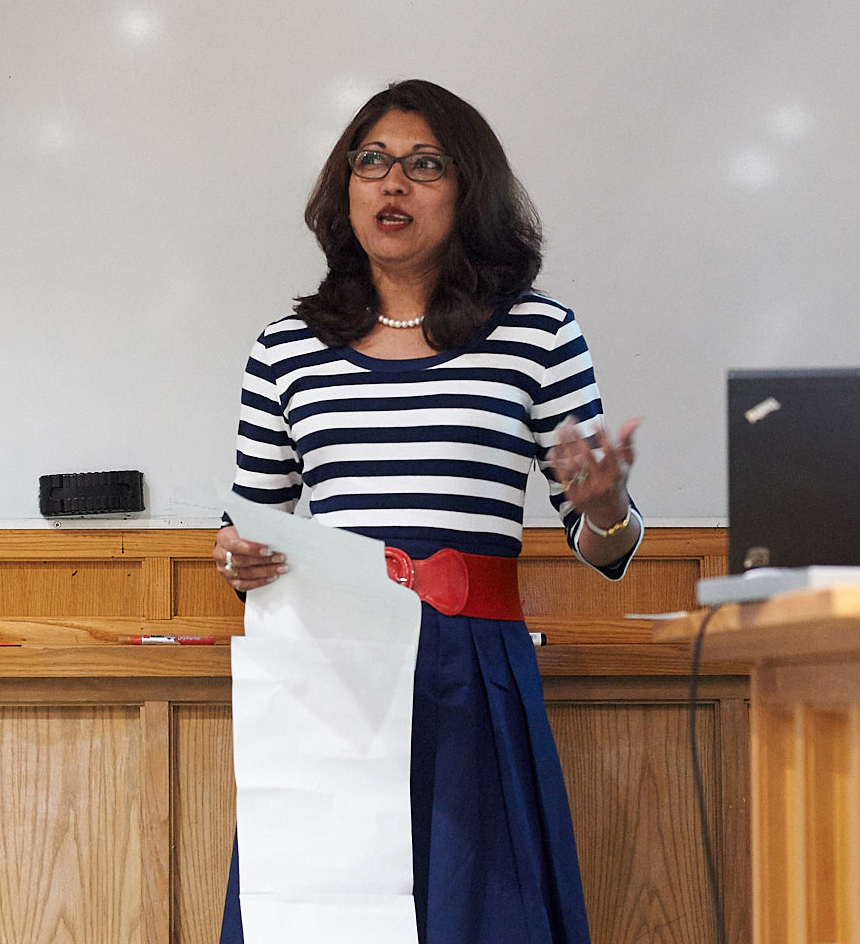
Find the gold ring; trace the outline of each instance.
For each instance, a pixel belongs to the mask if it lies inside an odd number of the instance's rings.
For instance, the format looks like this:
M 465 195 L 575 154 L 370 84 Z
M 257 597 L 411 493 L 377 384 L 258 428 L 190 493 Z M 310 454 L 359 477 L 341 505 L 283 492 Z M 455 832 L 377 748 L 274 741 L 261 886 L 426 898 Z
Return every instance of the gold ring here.
M 564 490 L 567 491 L 571 485 L 580 486 L 588 479 L 589 475 L 588 471 L 580 469 L 568 480 L 563 485 Z

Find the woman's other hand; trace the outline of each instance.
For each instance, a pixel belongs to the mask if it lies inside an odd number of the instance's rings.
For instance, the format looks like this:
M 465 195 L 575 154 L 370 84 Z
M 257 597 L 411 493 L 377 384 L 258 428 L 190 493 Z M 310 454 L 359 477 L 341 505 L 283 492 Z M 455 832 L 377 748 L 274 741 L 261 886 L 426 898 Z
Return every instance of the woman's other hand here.
M 572 418 L 567 418 L 558 429 L 558 443 L 551 451 L 549 456 L 557 481 L 563 484 L 568 500 L 594 524 L 603 528 L 610 527 L 626 515 L 629 505 L 627 482 L 634 459 L 633 436 L 641 422 L 640 418 L 628 420 L 621 427 L 617 443 L 613 443 L 601 427 L 594 435 L 602 455 L 594 451 L 580 432 L 579 424 Z
M 635 546 L 641 532 L 639 518 L 631 514 L 627 483 L 634 458 L 633 436 L 641 421 L 638 417 L 622 424 L 617 443 L 613 443 L 602 428 L 594 435 L 600 452 L 593 450 L 581 433 L 575 420 L 569 418 L 558 428 L 558 443 L 551 451 L 549 457 L 556 479 L 563 485 L 568 499 L 584 517 L 584 524 L 589 525 L 580 529 L 578 541 L 579 551 L 584 558 L 596 566 L 604 566 L 619 560 Z
M 248 591 L 270 583 L 290 569 L 283 554 L 275 553 L 265 545 L 244 540 L 238 534 L 234 526 L 221 528 L 217 535 L 213 555 L 217 569 L 231 588 L 240 591 Z

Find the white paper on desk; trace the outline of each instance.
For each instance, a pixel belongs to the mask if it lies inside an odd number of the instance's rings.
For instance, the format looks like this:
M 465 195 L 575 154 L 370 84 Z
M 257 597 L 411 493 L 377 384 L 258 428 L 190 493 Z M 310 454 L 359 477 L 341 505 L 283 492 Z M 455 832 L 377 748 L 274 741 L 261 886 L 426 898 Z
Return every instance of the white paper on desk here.
M 420 622 L 419 597 L 387 578 L 382 543 L 332 529 L 251 503 L 232 494 L 225 504 L 241 536 L 287 554 L 291 571 L 266 587 L 247 594 L 244 637 L 233 637 L 233 716 L 242 913 L 247 944 L 268 944 L 272 941 L 312 941 L 316 944 L 412 944 L 417 939 L 413 907 L 409 775 L 413 677 Z

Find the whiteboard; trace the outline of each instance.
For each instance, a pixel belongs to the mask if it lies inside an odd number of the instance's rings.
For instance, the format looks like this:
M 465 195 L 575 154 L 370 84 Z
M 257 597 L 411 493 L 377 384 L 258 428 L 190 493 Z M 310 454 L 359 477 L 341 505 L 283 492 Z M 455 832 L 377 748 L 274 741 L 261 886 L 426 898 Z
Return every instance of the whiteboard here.
M 38 477 L 47 473 L 141 469 L 148 489 L 141 525 L 210 523 L 221 511 L 215 488 L 231 481 L 241 373 L 251 343 L 263 326 L 289 309 L 293 296 L 315 289 L 324 260 L 301 222 L 304 202 L 326 154 L 359 104 L 391 80 L 418 76 L 443 84 L 476 105 L 494 126 L 543 216 L 547 249 L 538 287 L 575 309 L 592 350 L 611 428 L 633 414 L 644 416 L 631 488 L 649 523 L 721 523 L 726 519 L 725 375 L 728 368 L 860 364 L 860 226 L 860 55 L 860 6 L 853 0 L 809 4 L 808 0 L 652 0 L 647 4 L 600 0 L 415 4 L 378 0 L 294 4 L 271 0 L 162 0 L 158 2 L 11 0 L 0 9 L 0 301 L 4 448 L 0 452 L 0 521 L 7 526 L 39 526 Z M 537 488 L 527 505 L 528 523 L 546 522 L 545 498 Z

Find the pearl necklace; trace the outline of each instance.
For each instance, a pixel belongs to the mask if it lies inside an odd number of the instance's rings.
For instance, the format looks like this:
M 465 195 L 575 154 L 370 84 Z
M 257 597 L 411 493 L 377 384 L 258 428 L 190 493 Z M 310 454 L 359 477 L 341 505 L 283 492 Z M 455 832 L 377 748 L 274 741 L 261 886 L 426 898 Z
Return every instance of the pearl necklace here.
M 388 327 L 401 329 L 402 328 L 411 328 L 420 326 L 424 320 L 424 315 L 406 320 L 398 320 L 389 318 L 383 315 L 378 315 L 378 321 Z

